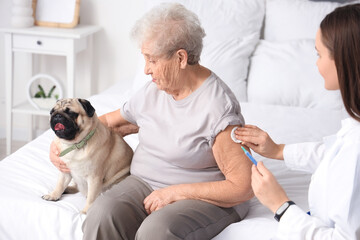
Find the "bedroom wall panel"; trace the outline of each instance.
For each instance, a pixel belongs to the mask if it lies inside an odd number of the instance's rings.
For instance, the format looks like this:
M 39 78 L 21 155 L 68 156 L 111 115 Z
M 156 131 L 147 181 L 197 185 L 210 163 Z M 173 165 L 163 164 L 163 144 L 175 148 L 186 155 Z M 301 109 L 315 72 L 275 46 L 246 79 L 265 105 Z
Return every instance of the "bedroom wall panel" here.
M 5 135 L 5 82 L 5 78 L 4 67 L 5 63 L 4 54 L 5 56 L 4 49 L 4 34 L 0 32 L 0 87 L 0 113 L 2 113 L 0 116 L 0 138 Z M 11 0 L 1 0 L 0 3 L 0 27 L 6 27 L 10 25 L 11 21 L 11 12 L 9 9 L 11 10 L 12 2 Z
M 125 1 L 111 0 L 87 0 L 81 1 L 80 14 L 80 24 L 91 24 L 100 26 L 103 30 L 94 36 L 93 43 L 93 66 L 90 70 L 86 66 L 86 60 L 91 56 L 91 52 L 85 51 L 78 54 L 76 74 L 77 74 L 76 87 L 77 97 L 85 98 L 102 91 L 117 83 L 121 85 L 124 90 L 128 88 L 132 85 L 131 81 L 135 75 L 138 52 L 137 46 L 130 39 L 130 31 L 135 22 L 144 12 L 144 0 L 129 0 Z M 65 58 L 54 56 L 40 56 L 35 58 L 36 64 L 39 71 L 53 75 L 57 79 L 62 82 L 66 81 L 65 63 Z M 9 27 L 11 23 L 11 16 L 12 0 L 0 0 L 0 27 Z M 26 140 L 26 130 L 29 126 L 23 116 L 19 114 L 15 114 L 14 127 L 14 139 L 21 140 Z M 0 77 L 1 85 L 4 86 L 4 52 L 3 45 L 4 37 L 1 33 L 0 38 Z M 37 117 L 37 128 L 44 130 L 48 128 L 48 119 L 43 117 Z M 27 70 L 23 73 L 19 73 L 16 77 L 16 81 L 24 87 L 29 78 L 26 74 Z M 3 86 L 0 90 L 0 111 L 5 113 L 5 92 Z M 27 67 L 27 56 L 15 56 L 17 66 Z M 5 138 L 5 115 L 0 115 L 0 138 Z M 87 80 L 90 75 L 88 71 L 91 71 L 93 85 L 91 89 L 83 84 Z M 14 101 L 19 102 L 26 100 L 25 94 L 19 94 Z M 18 91 L 24 91 L 21 86 Z

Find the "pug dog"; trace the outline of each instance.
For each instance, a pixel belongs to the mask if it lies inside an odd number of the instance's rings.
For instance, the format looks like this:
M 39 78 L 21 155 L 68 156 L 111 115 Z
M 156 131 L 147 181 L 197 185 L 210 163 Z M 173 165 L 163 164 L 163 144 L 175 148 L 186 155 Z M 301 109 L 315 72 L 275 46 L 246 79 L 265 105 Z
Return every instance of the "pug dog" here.
M 56 136 L 54 141 L 57 147 L 60 151 L 60 157 L 66 164 L 71 173 L 66 173 L 60 172 L 57 184 L 54 190 L 50 194 L 42 196 L 43 200 L 56 201 L 61 197 L 65 190 L 72 193 L 78 190 L 87 197 L 85 206 L 81 212 L 85 214 L 98 195 L 102 192 L 108 189 L 113 185 L 129 175 L 130 164 L 133 156 L 133 152 L 129 145 L 124 141 L 122 137 L 101 123 L 97 116 L 93 107 L 89 101 L 82 99 L 71 98 L 59 100 L 50 112 L 50 125 Z M 67 187 L 72 179 L 75 184 L 75 187 Z

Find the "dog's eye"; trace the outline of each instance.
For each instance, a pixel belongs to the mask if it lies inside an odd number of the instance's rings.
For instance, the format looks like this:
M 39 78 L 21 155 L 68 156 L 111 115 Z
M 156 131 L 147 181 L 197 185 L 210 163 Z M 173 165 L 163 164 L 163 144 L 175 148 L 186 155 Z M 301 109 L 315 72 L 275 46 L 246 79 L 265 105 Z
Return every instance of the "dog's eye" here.
M 70 110 L 69 108 L 66 108 L 64 111 L 70 118 L 75 119 L 77 118 L 79 114 Z
M 77 118 L 79 114 L 71 111 L 70 110 L 68 114 L 72 119 L 76 119 Z

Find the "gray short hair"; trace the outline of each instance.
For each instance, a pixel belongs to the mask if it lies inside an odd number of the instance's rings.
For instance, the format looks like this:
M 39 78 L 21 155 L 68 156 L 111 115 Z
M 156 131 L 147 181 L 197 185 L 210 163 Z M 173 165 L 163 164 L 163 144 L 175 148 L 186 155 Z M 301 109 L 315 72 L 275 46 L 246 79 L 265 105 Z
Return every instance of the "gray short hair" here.
M 182 5 L 178 3 L 163 3 L 148 11 L 143 17 L 138 20 L 132 30 L 131 36 L 141 46 L 145 41 L 153 41 L 154 53 L 156 55 L 165 55 L 170 58 L 178 49 L 184 49 L 188 55 L 188 64 L 193 65 L 199 62 L 201 53 L 203 46 L 203 38 L 205 37 L 205 33 L 196 14 L 188 10 Z

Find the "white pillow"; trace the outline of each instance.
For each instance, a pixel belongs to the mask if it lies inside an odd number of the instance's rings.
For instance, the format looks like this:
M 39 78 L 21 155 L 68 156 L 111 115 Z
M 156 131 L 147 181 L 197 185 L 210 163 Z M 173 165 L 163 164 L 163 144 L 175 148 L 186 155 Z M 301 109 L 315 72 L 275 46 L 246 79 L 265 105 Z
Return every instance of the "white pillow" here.
M 332 2 L 314 2 L 306 0 L 266 0 L 266 14 L 265 19 L 264 40 L 285 40 L 309 38 L 313 39 L 314 38 L 322 20 L 326 15 L 342 4 L 338 3 Z
M 265 12 L 265 0 L 191 0 L 172 0 L 168 1 L 158 0 L 146 1 L 147 6 L 144 8 L 149 9 L 157 5 L 162 2 L 178 2 L 197 14 L 206 33 L 203 51 L 201 58 L 200 63 L 214 72 L 231 88 L 239 101 L 244 101 L 247 99 L 246 94 L 246 79 L 248 71 L 249 58 L 254 50 L 260 36 L 260 32 Z M 134 88 L 138 88 L 144 74 L 140 66 L 134 85 Z M 144 78 L 143 82 L 149 80 Z M 140 61 L 140 65 L 145 64 Z
M 222 41 L 209 41 L 205 38 L 205 45 L 200 63 L 204 66 L 212 70 L 216 74 L 228 85 L 239 101 L 247 101 L 247 85 L 246 81 L 248 73 L 248 69 L 251 55 L 255 47 L 254 43 L 258 41 L 255 36 L 250 36 L 250 37 L 241 39 L 239 38 L 230 39 Z
M 248 79 L 248 98 L 249 102 L 270 104 L 276 104 L 290 106 L 295 106 L 313 108 L 326 108 L 339 109 L 343 106 L 339 91 L 329 91 L 324 88 L 324 81 L 319 73 L 316 65 L 317 57 L 316 52 L 314 48 L 315 44 L 314 40 L 299 40 L 276 42 L 261 40 L 254 53 L 251 59 L 250 68 Z

